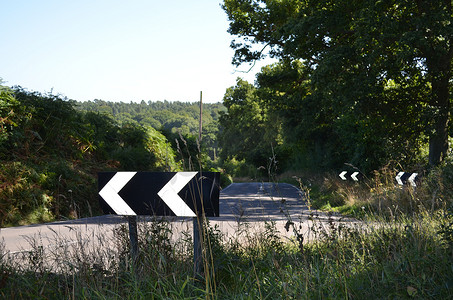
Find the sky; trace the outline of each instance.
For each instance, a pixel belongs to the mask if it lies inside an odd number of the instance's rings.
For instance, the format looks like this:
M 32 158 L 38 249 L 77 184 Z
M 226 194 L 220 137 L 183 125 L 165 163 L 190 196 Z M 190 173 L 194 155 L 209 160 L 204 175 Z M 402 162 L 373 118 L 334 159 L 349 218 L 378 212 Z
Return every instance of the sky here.
M 232 36 L 227 33 L 228 19 L 218 0 L 129 0 L 79 0 L 75 1 L 47 0 L 0 0 L 0 32 L 0 77 L 7 86 L 19 85 L 30 91 L 57 94 L 74 100 L 83 101 L 98 99 L 109 101 L 138 102 L 143 101 L 199 101 L 202 90 L 204 103 L 221 102 L 227 88 L 234 85 L 238 76 L 253 83 L 257 72 L 272 60 L 260 62 L 248 74 L 249 65 L 235 67 L 231 62 L 234 52 L 230 47 Z

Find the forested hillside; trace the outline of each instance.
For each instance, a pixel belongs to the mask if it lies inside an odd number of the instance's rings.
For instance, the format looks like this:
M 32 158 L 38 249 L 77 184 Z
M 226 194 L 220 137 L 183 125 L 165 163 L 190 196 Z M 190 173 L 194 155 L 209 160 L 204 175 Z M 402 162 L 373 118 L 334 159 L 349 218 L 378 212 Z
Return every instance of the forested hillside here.
M 141 105 L 108 103 L 102 101 L 84 103 L 90 109 L 83 110 L 80 103 L 54 95 L 28 91 L 19 87 L 10 88 L 1 86 L 0 99 L 0 226 L 48 221 L 56 219 L 73 218 L 98 214 L 97 181 L 97 172 L 110 170 L 159 171 L 190 170 L 213 167 L 203 140 L 201 144 L 197 142 L 198 128 L 196 104 L 161 103 Z M 206 139 L 213 155 L 216 147 L 215 134 L 217 130 L 216 121 L 221 105 L 206 105 L 205 119 L 207 134 Z M 162 126 L 155 122 L 154 127 L 139 118 L 150 120 L 154 117 L 162 121 Z M 105 111 L 106 107 L 116 107 L 118 115 Z M 160 114 L 151 109 L 152 105 L 161 106 Z M 197 132 L 196 137 L 192 133 Z
M 199 120 L 200 110 L 199 103 L 158 101 L 154 102 L 150 101 L 146 102 L 142 100 L 140 103 L 130 102 L 131 103 L 117 102 L 111 102 L 99 100 L 78 102 L 76 106 L 77 110 L 96 112 L 108 115 L 115 119 L 120 124 L 138 124 L 142 126 L 153 128 L 164 132 L 171 142 L 181 134 L 184 136 L 198 136 L 199 132 Z M 218 121 L 220 112 L 227 110 L 220 102 L 214 104 L 203 104 L 202 134 L 203 144 L 212 159 L 215 159 L 216 153 L 218 151 L 217 136 L 219 129 Z

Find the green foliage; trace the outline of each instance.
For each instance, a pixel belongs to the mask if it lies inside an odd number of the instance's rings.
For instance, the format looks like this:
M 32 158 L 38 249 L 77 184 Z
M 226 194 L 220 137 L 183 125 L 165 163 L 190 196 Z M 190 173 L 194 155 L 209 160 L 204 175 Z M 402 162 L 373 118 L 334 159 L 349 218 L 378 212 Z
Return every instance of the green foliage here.
M 145 128 L 130 124 L 125 124 L 119 131 L 120 147 L 113 151 L 112 155 L 113 159 L 117 160 L 121 163 L 121 168 L 125 170 L 136 170 L 140 171 L 151 170 L 161 171 L 166 170 L 173 170 L 178 168 L 175 159 L 175 155 L 174 151 L 163 134 L 152 128 Z
M 76 108 L 81 111 L 102 113 L 111 117 L 118 121 L 119 125 L 126 124 L 138 124 L 146 128 L 150 127 L 163 132 L 171 143 L 173 143 L 174 138 L 179 138 L 179 134 L 185 137 L 191 136 L 198 137 L 199 133 L 199 116 L 200 112 L 199 103 L 158 101 L 154 102 L 151 101 L 138 103 L 110 102 L 99 100 L 78 102 Z M 217 138 L 219 113 L 226 108 L 220 103 L 214 104 L 203 104 L 203 134 L 202 139 L 203 149 L 214 161 L 218 151 Z
M 453 208 L 453 156 L 435 168 L 431 170 L 427 177 L 423 181 L 422 188 L 424 189 L 425 197 L 431 197 L 433 207 L 440 206 L 444 206 L 447 208 Z
M 453 51 L 451 47 L 452 27 L 452 6 L 450 1 L 419 2 L 415 1 L 308 1 L 261 1 L 225 0 L 223 7 L 230 21 L 229 33 L 236 37 L 231 46 L 235 51 L 233 64 L 250 63 L 268 54 L 281 60 L 280 65 L 263 69 L 258 78 L 258 88 L 265 92 L 259 96 L 270 104 L 265 108 L 273 108 L 278 115 L 289 115 L 283 122 L 285 130 L 284 138 L 292 137 L 300 149 L 318 166 L 331 168 L 348 161 L 367 171 L 379 168 L 390 161 L 397 161 L 402 165 L 412 165 L 420 160 L 420 152 L 429 143 L 428 162 L 432 167 L 448 157 L 448 133 L 451 129 L 451 84 Z
M 276 149 L 277 158 L 281 161 L 285 168 L 302 168 L 323 169 L 334 168 L 343 163 L 345 148 L 349 143 L 342 144 L 342 137 L 336 129 L 335 123 L 338 119 L 333 112 L 328 98 L 321 97 L 314 95 L 311 84 L 310 73 L 306 66 L 299 61 L 284 61 L 263 68 L 257 76 L 258 93 L 264 100 L 266 106 L 271 113 L 273 122 L 281 122 L 283 145 Z
M 82 132 L 75 138 L 75 142 L 81 154 L 89 153 L 91 154 L 95 154 L 99 160 L 105 160 L 109 159 L 109 155 L 118 145 L 120 141 L 120 128 L 116 122 L 112 118 L 105 114 L 90 112 L 79 114 L 81 126 L 77 128 Z
M 24 223 L 29 222 L 44 222 L 52 219 L 52 215 L 49 210 L 51 199 L 48 195 L 44 194 L 38 185 L 40 177 L 33 169 L 19 162 L 3 162 L 0 166 L 0 179 L 2 183 L 0 191 L 0 226 L 12 224 L 21 224 L 21 221 L 26 220 Z
M 400 130 L 394 130 L 394 123 L 405 115 L 414 115 L 412 106 L 408 110 L 402 109 L 390 116 L 379 112 L 379 107 L 371 107 L 347 109 L 341 106 L 337 112 L 334 107 L 338 105 L 332 96 L 322 96 L 320 92 L 314 93 L 310 70 L 299 61 L 284 61 L 263 68 L 257 76 L 257 87 L 239 79 L 236 85 L 228 89 L 223 101 L 228 113 L 222 113 L 220 120 L 221 129 L 219 140 L 222 149 L 221 156 L 224 163 L 233 158 L 244 161 L 255 168 L 266 167 L 269 159 L 275 156 L 278 162 L 279 171 L 304 169 L 321 170 L 329 170 L 339 168 L 346 162 L 353 163 L 366 172 L 377 169 L 389 161 L 397 161 L 401 164 L 410 165 L 419 162 L 423 137 L 419 135 L 423 121 L 414 118 L 414 122 Z M 395 96 L 388 87 L 380 96 L 384 99 Z M 406 143 L 397 143 L 402 139 L 406 139 Z
M 246 223 L 241 223 L 235 235 L 226 237 L 217 228 L 207 225 L 204 262 L 207 267 L 204 278 L 194 277 L 189 233 L 186 229 L 180 239 L 174 240 L 172 224 L 163 220 L 151 220 L 147 222 L 139 222 L 139 259 L 133 262 L 129 255 L 127 230 L 124 224 L 114 228 L 115 246 L 105 235 L 105 228 L 85 236 L 78 232 L 79 239 L 71 246 L 57 234 L 51 238 L 55 243 L 50 251 L 42 247 L 42 235 L 30 240 L 29 250 L 21 255 L 9 256 L 0 244 L 0 297 L 9 299 L 22 298 L 79 298 L 102 299 L 108 298 L 159 299 L 165 298 L 188 299 L 240 299 L 259 298 L 286 299 L 389 298 L 450 299 L 453 273 L 451 255 L 451 250 L 446 247 L 444 235 L 438 231 L 444 223 L 442 214 L 424 214 L 410 217 L 401 216 L 390 222 L 375 218 L 373 224 L 363 224 L 357 227 L 331 222 L 322 224 L 315 216 L 310 230 L 316 239 L 299 247 L 290 242 L 281 240 L 273 223 L 267 223 L 263 230 L 256 232 L 248 231 Z M 97 247 L 87 247 L 93 241 Z
M 0 214 L 1 226 L 21 225 L 46 222 L 62 218 L 75 218 L 83 216 L 90 216 L 99 211 L 98 200 L 96 194 L 97 186 L 95 170 L 91 169 L 93 166 L 70 162 L 65 159 L 50 159 L 44 164 L 30 161 L 2 162 L 0 170 L 0 177 L 2 181 L 0 188 Z
M 48 154 L 60 156 L 65 155 L 71 156 L 75 153 L 66 150 L 72 149 L 72 142 L 71 137 L 77 134 L 75 130 L 78 124 L 75 111 L 72 106 L 71 102 L 54 95 L 42 95 L 36 92 L 29 92 L 19 87 L 14 90 L 14 97 L 20 104 L 19 108 L 22 115 L 20 123 L 18 123 L 17 132 L 11 137 L 14 142 L 12 149 L 11 155 L 22 156 L 27 156 L 41 154 Z
M 439 229 L 438 234 L 440 235 L 445 247 L 449 252 L 450 250 L 450 255 L 453 256 L 453 206 L 451 206 L 443 216 L 444 220 L 439 226 Z
M 19 102 L 13 97 L 12 92 L 9 88 L 0 85 L 0 158 L 3 158 L 7 153 L 8 143 L 14 130 L 18 126 L 17 122 L 19 122 L 19 116 L 17 115 L 17 111 L 19 106 Z
M 136 123 L 126 123 L 119 125 L 109 115 L 93 112 L 82 112 L 74 108 L 76 103 L 55 95 L 45 95 L 35 92 L 29 92 L 19 87 L 12 89 L 2 87 L 0 91 L 0 177 L 2 181 L 0 188 L 0 214 L 1 226 L 44 222 L 62 218 L 76 218 L 99 213 L 96 178 L 98 171 L 109 170 L 126 170 L 169 171 L 178 170 L 182 167 L 176 160 L 176 152 L 165 136 L 154 128 L 142 126 Z
M 227 113 L 222 113 L 220 117 L 221 130 L 219 134 L 219 143 L 221 147 L 220 157 L 226 166 L 229 160 L 241 161 L 245 160 L 252 170 L 260 169 L 267 167 L 267 162 L 274 149 L 278 149 L 282 142 L 281 135 L 281 122 L 267 111 L 269 111 L 257 94 L 257 89 L 252 85 L 242 79 L 238 79 L 236 86 L 228 88 L 224 98 L 224 104 L 227 109 Z

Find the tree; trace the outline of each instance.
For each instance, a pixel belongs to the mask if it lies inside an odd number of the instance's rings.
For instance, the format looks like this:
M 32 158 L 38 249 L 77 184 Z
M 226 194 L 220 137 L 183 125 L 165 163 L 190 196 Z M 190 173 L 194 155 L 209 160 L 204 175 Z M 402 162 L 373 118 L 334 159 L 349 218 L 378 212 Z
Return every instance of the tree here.
M 82 111 L 99 112 L 109 115 L 117 121 L 119 125 L 126 124 L 132 124 L 152 127 L 160 131 L 172 132 L 177 134 L 180 133 L 184 136 L 189 135 L 198 136 L 199 126 L 199 103 L 171 102 L 166 101 L 150 102 L 152 101 L 137 103 L 110 102 L 98 100 L 77 103 L 77 108 Z M 218 131 L 218 125 L 219 111 L 226 110 L 221 103 L 214 104 L 203 104 L 203 124 L 204 130 L 203 134 L 207 134 L 210 136 L 203 139 L 203 145 L 202 149 L 212 153 L 213 158 L 216 151 L 217 144 L 215 132 Z
M 81 124 L 76 124 L 78 116 L 73 107 L 73 102 L 59 96 L 50 94 L 44 95 L 38 92 L 31 92 L 19 87 L 14 87 L 12 91 L 13 92 L 15 105 L 13 113 L 18 118 L 12 136 L 9 138 L 11 155 L 26 156 L 39 153 L 44 153 L 56 155 L 73 155 L 69 149 L 73 149 L 74 136 L 78 135 L 77 130 Z
M 425 121 L 416 139 L 424 135 L 429 139 L 429 165 L 436 165 L 444 159 L 448 150 L 448 132 L 450 127 L 452 68 L 453 49 L 452 44 L 453 30 L 451 1 L 367 0 L 348 1 L 342 0 L 225 0 L 223 7 L 230 21 L 229 33 L 238 37 L 231 43 L 236 52 L 232 63 L 252 62 L 267 54 L 281 59 L 302 60 L 310 69 L 313 92 L 321 98 L 330 97 L 333 111 L 340 118 L 359 112 L 358 116 L 395 123 L 395 127 L 411 133 L 407 127 Z M 404 119 L 394 119 L 408 113 L 409 123 Z M 413 136 L 399 136 L 404 140 L 414 140 Z M 387 95 L 390 86 L 392 95 Z M 414 130 L 420 129 L 418 124 Z M 395 134 L 387 140 L 395 138 Z
M 344 151 L 341 146 L 341 136 L 335 132 L 335 124 L 336 119 L 332 111 L 329 97 L 318 97 L 313 94 L 309 71 L 301 61 L 285 61 L 264 67 L 257 76 L 257 93 L 268 111 L 269 118 L 281 122 L 281 129 L 279 133 L 275 132 L 274 134 L 279 134 L 285 149 L 284 153 L 280 153 L 279 161 L 283 162 L 285 160 L 291 161 L 291 167 L 306 168 L 335 168 Z
M 10 152 L 12 147 L 13 141 L 10 140 L 15 131 L 17 131 L 17 127 L 20 122 L 21 116 L 18 112 L 21 108 L 20 107 L 20 103 L 15 99 L 11 90 L 7 87 L 1 85 L 2 81 L 0 77 L 0 159 L 4 158 L 11 154 Z
M 239 160 L 245 160 L 257 167 L 265 165 L 268 159 L 272 154 L 272 147 L 278 145 L 278 130 L 273 130 L 280 125 L 277 119 L 269 119 L 266 106 L 262 103 L 256 92 L 256 88 L 248 82 L 238 78 L 236 85 L 227 89 L 224 98 L 224 104 L 227 109 L 227 113 L 222 113 L 220 117 L 221 130 L 219 134 L 219 141 L 221 148 L 221 153 L 220 157 L 225 160 L 233 157 Z

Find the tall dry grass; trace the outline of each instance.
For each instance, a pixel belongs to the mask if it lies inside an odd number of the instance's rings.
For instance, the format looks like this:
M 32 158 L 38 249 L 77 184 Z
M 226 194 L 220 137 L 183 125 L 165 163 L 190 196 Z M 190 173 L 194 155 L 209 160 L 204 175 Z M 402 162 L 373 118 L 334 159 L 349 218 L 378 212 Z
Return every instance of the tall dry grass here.
M 136 261 L 131 257 L 127 226 L 117 225 L 110 236 L 104 233 L 77 234 L 77 241 L 68 240 L 55 233 L 51 238 L 51 247 L 44 247 L 40 236 L 29 239 L 29 250 L 12 254 L 0 246 L 0 297 L 6 299 L 271 299 L 380 299 L 384 298 L 403 299 L 450 299 L 453 292 L 453 223 L 448 172 L 442 170 L 425 177 L 426 181 L 415 189 L 395 186 L 389 173 L 377 174 L 364 185 L 348 185 L 327 176 L 319 192 L 331 193 L 330 197 L 339 197 L 362 222 L 355 226 L 345 226 L 330 220 L 323 224 L 313 212 L 309 229 L 316 238 L 299 242 L 297 222 L 306 222 L 296 216 L 288 216 L 295 228 L 293 240 L 283 241 L 273 221 L 266 222 L 261 231 L 249 231 L 247 222 L 239 220 L 237 233 L 233 236 L 226 236 L 216 227 L 207 222 L 203 224 L 203 272 L 201 277 L 194 274 L 192 235 L 190 228 L 182 231 L 177 239 L 174 235 L 174 224 L 164 219 L 144 220 L 139 222 L 139 252 Z M 300 180 L 301 187 L 311 210 L 315 202 L 310 196 L 312 187 Z

